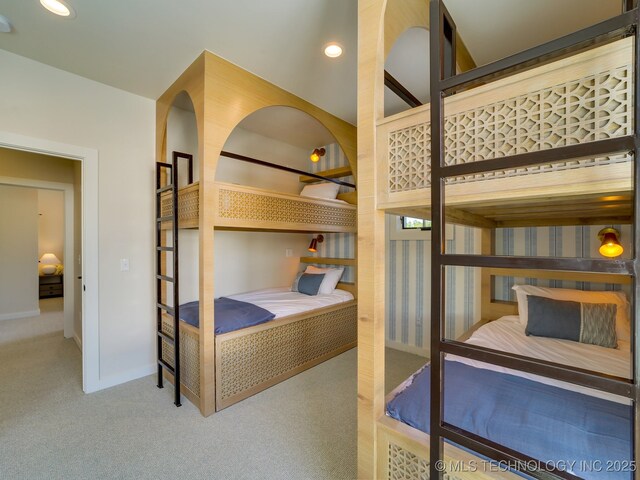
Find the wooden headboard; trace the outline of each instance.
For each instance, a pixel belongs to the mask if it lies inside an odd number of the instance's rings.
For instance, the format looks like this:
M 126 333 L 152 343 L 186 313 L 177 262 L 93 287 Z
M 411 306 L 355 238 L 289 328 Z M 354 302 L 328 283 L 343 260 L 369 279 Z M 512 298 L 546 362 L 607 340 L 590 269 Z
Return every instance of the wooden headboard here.
M 633 282 L 630 276 L 614 274 L 561 271 L 537 270 L 511 269 L 509 268 L 482 268 L 481 295 L 481 320 L 493 320 L 508 315 L 518 315 L 518 310 L 517 303 L 499 300 L 495 300 L 494 287 L 494 277 L 505 276 L 523 278 L 550 279 L 568 281 L 603 283 L 608 283 L 625 285 L 629 285 Z

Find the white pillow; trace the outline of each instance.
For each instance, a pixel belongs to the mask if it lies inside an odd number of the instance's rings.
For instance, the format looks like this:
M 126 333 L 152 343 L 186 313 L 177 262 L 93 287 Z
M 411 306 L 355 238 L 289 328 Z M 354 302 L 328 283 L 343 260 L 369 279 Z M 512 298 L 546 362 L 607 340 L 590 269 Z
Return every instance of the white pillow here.
M 300 194 L 302 196 L 314 198 L 331 199 L 336 199 L 339 191 L 340 185 L 330 182 L 322 183 L 307 185 L 304 187 Z
M 319 268 L 312 265 L 308 265 L 304 273 L 313 274 L 326 274 L 320 285 L 318 292 L 320 294 L 331 294 L 334 290 L 342 275 L 344 271 L 344 268 Z
M 515 285 L 511 288 L 516 292 L 520 322 L 526 325 L 528 321 L 528 307 L 527 296 L 531 295 L 558 300 L 571 301 L 585 303 L 609 303 L 617 305 L 616 318 L 616 335 L 619 340 L 630 341 L 630 328 L 629 303 L 626 296 L 623 292 L 603 291 L 586 291 L 570 289 L 556 288 L 547 288 L 529 285 Z

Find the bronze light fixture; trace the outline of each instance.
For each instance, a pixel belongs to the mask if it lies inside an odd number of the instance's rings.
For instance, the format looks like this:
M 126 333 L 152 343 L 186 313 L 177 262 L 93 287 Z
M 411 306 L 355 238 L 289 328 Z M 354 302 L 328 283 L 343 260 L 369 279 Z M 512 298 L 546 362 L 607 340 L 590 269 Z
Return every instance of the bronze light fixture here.
M 324 236 L 322 235 L 318 235 L 312 239 L 308 249 L 309 252 L 313 252 L 313 253 L 317 252 L 317 247 L 318 243 L 322 243 L 324 240 Z
M 315 163 L 319 161 L 321 157 L 323 157 L 326 153 L 326 152 L 325 148 L 315 148 L 311 155 L 310 156 L 310 160 Z
M 619 240 L 620 232 L 616 229 L 612 227 L 608 227 L 598 231 L 598 236 L 601 242 L 601 246 L 599 248 L 599 253 L 604 256 L 611 258 L 619 256 L 623 253 L 624 249 Z

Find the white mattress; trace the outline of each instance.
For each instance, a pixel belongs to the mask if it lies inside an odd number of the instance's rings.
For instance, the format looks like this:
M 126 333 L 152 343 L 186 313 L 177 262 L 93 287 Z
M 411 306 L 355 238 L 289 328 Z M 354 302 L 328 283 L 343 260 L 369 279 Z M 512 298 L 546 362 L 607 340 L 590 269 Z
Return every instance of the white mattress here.
M 320 294 L 312 296 L 290 291 L 290 287 L 279 287 L 253 291 L 229 296 L 229 298 L 254 304 L 267 310 L 275 314 L 276 319 L 282 317 L 296 314 L 349 301 L 354 299 L 353 295 L 347 291 L 336 289 L 330 294 Z
M 618 341 L 618 349 L 608 348 L 565 340 L 531 336 L 526 336 L 524 324 L 520 323 L 517 316 L 506 316 L 480 327 L 465 343 L 522 355 L 626 378 L 631 378 L 631 355 L 629 342 Z M 447 354 L 447 360 L 453 360 L 473 366 L 511 374 L 567 389 L 606 399 L 629 404 L 628 400 L 623 397 L 524 372 Z

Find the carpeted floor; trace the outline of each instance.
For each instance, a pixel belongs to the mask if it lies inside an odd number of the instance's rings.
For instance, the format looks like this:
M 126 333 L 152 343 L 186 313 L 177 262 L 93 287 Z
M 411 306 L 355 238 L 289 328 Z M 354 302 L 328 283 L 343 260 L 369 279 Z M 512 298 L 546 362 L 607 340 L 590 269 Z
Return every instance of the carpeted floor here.
M 61 337 L 64 326 L 63 303 L 63 297 L 57 298 L 42 299 L 39 301 L 40 315 L 31 317 L 5 320 L 0 321 L 0 347 L 5 344 L 12 343 L 24 340 L 29 340 L 42 335 L 47 335 L 60 333 Z
M 29 327 L 40 335 L 30 338 L 25 337 L 27 329 L 1 322 L 0 339 L 12 329 L 23 332 L 11 342 L 0 342 L 0 479 L 297 479 L 352 479 L 356 477 L 356 349 L 352 350 L 205 419 L 186 399 L 180 409 L 172 405 L 172 387 L 158 390 L 152 376 L 86 396 L 81 392 L 81 355 L 73 341 L 63 339 L 61 330 L 47 333 L 49 327 Z M 399 353 L 393 362 L 396 372 L 412 373 L 416 358 Z

